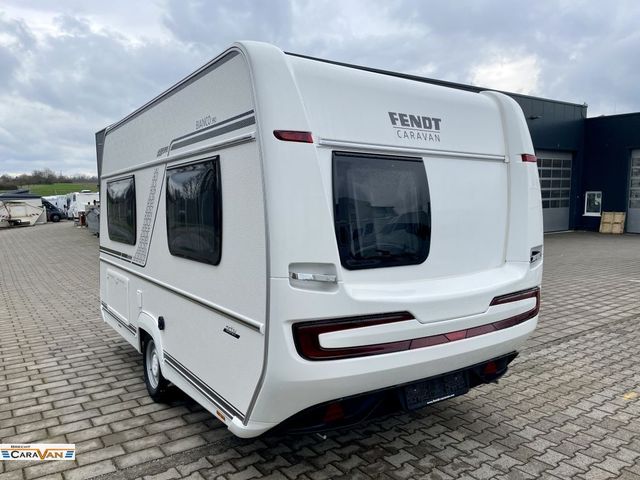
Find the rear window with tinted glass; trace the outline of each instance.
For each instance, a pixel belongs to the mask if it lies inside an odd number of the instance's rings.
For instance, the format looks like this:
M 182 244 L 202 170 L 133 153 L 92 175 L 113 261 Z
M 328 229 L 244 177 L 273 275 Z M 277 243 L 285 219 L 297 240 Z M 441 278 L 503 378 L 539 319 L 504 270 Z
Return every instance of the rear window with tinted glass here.
M 409 157 L 397 157 L 333 152 L 333 194 L 335 230 L 342 266 L 351 270 L 421 264 L 429 256 L 431 224 L 430 198 L 426 173 L 422 159 Z

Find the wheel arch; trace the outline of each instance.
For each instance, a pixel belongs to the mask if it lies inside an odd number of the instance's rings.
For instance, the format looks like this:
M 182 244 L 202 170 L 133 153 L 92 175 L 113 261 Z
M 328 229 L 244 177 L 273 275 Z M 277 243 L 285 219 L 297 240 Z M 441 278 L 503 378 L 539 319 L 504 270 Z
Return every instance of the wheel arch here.
M 157 326 L 157 319 L 147 312 L 142 311 L 138 317 L 138 338 L 137 349 L 139 353 L 143 353 L 144 349 L 144 345 L 149 338 L 153 339 L 157 347 L 162 359 L 163 359 L 163 346 L 161 336 Z

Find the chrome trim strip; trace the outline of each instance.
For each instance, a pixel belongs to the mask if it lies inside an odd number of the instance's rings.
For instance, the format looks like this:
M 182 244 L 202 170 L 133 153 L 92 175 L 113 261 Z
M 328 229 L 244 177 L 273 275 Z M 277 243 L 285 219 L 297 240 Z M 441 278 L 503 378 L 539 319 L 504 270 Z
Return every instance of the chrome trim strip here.
M 305 281 L 312 281 L 332 283 L 337 283 L 337 275 L 325 274 L 310 273 L 294 272 L 290 272 L 289 276 L 291 279 Z
M 99 249 L 101 253 L 104 253 L 111 256 L 131 262 L 132 258 L 132 256 L 116 250 L 111 249 L 104 247 L 100 246 Z
M 497 161 L 506 162 L 507 160 L 505 155 L 500 155 L 460 152 L 442 151 L 425 148 L 413 147 L 401 147 L 396 145 L 382 144 L 375 144 L 337 140 L 322 138 L 318 138 L 316 144 L 321 147 L 328 147 L 351 148 L 361 150 L 379 152 L 398 152 L 407 153 L 412 155 L 429 156 L 440 156 L 456 158 L 467 158 L 493 160 Z
M 137 330 L 136 328 L 120 319 L 109 307 L 105 302 L 101 302 L 102 309 L 108 314 L 116 321 L 122 326 L 124 327 L 135 336 L 137 336 Z
M 244 422 L 244 416 L 241 412 L 187 368 L 167 352 L 163 350 L 164 362 L 172 368 L 210 401 L 216 405 L 220 409 L 229 417 L 235 416 Z
M 158 158 L 144 163 L 102 175 L 101 179 L 107 179 L 129 173 L 135 172 L 147 168 L 165 164 L 177 160 L 197 155 L 204 154 L 234 146 L 251 141 L 256 138 L 255 131 L 252 131 L 208 145 L 165 157 Z
M 264 334 L 264 324 L 220 306 L 173 286 L 153 278 L 147 275 L 108 259 L 100 257 L 100 261 L 121 269 L 158 286 L 164 289 L 211 310 L 225 317 L 242 324 L 247 327 Z
M 234 123 L 222 126 L 221 127 L 206 131 L 197 131 L 191 136 L 180 141 L 172 140 L 169 147 L 170 152 L 176 149 L 179 149 L 208 139 L 217 137 L 236 130 L 250 126 L 255 124 L 255 116 L 250 116 Z
M 172 140 L 172 143 L 179 141 L 194 135 L 203 133 L 210 130 L 215 129 L 222 126 L 252 114 L 254 114 L 254 109 L 249 110 L 249 111 L 239 114 L 216 123 L 209 126 L 186 134 L 176 138 Z
M 271 266 L 269 212 L 267 198 L 267 189 L 265 177 L 265 157 L 261 140 L 262 136 L 261 126 L 258 115 L 256 112 L 256 146 L 259 155 L 261 184 L 262 188 L 264 229 L 265 239 L 265 271 L 266 275 L 265 282 L 266 287 L 265 320 L 263 350 L 263 361 L 259 378 L 246 411 L 244 426 L 248 425 L 251 416 L 257 401 L 258 396 L 263 386 L 267 372 L 269 353 L 269 339 L 271 324 L 270 316 L 271 312 L 270 308 L 271 304 Z M 253 104 L 257 106 L 256 99 L 255 83 L 252 75 L 252 82 Z M 270 136 L 270 131 L 265 133 Z

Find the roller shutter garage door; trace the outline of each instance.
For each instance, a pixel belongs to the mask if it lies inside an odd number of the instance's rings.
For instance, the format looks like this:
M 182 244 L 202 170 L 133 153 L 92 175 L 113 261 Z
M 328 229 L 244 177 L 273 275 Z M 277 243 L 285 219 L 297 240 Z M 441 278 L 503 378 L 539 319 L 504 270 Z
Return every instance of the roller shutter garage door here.
M 628 210 L 627 227 L 627 231 L 633 233 L 640 233 L 640 150 L 633 150 L 631 157 L 630 174 L 629 195 Z
M 545 232 L 569 230 L 569 213 L 571 189 L 572 154 L 567 152 L 549 151 L 536 151 L 540 181 L 543 212 L 543 223 Z

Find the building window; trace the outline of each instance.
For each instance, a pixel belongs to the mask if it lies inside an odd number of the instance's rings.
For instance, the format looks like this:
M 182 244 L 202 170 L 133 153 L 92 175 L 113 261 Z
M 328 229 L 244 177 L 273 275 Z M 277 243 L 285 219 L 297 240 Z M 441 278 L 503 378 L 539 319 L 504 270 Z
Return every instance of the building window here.
M 601 216 L 602 200 L 602 191 L 587 191 L 585 195 L 585 207 L 584 216 Z
M 221 186 L 219 156 L 203 161 L 167 169 L 166 211 L 168 243 L 170 254 L 213 265 L 218 265 L 221 257 L 222 227 Z
M 420 264 L 426 260 L 430 247 L 431 221 L 430 198 L 425 167 L 421 159 L 415 158 L 380 156 L 335 152 L 333 156 L 333 194 L 335 230 L 341 263 L 345 269 L 354 270 Z
M 136 205 L 135 180 L 133 176 L 126 178 L 107 182 L 107 226 L 109 238 L 114 241 L 132 245 L 136 244 Z

